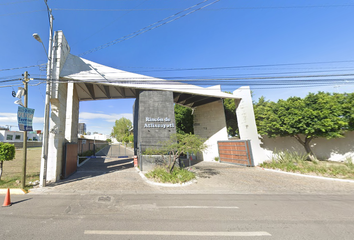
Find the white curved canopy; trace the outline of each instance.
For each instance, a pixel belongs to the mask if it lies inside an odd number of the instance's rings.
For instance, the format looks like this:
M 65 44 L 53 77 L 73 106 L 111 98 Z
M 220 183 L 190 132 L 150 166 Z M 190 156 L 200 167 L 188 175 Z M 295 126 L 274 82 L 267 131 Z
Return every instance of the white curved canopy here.
M 172 91 L 174 94 L 174 101 L 179 104 L 191 107 L 195 107 L 221 99 L 229 98 L 236 99 L 241 99 L 233 95 L 222 92 L 219 85 L 207 88 L 200 87 L 195 85 L 161 79 L 125 71 L 105 66 L 82 58 L 71 54 L 69 54 L 63 67 L 60 73 L 60 80 L 63 81 L 75 82 L 77 91 L 80 101 L 100 99 L 135 98 L 140 90 L 151 90 Z

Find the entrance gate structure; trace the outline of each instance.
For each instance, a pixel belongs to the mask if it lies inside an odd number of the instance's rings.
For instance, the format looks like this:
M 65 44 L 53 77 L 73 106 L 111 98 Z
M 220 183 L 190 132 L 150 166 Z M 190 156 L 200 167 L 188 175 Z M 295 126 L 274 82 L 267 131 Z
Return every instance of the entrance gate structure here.
M 236 113 L 238 120 L 240 139 L 251 141 L 255 165 L 264 160 L 263 151 L 260 147 L 254 116 L 251 96 L 249 87 L 241 87 L 230 94 L 222 92 L 220 86 L 205 88 L 189 84 L 146 76 L 116 69 L 99 64 L 71 54 L 69 46 L 62 31 L 57 31 L 54 35 L 54 39 L 51 66 L 52 72 L 50 98 L 51 110 L 48 146 L 48 156 L 42 156 L 40 182 L 47 181 L 55 182 L 59 180 L 64 159 L 64 147 L 66 143 L 77 143 L 78 139 L 77 133 L 79 118 L 79 102 L 91 100 L 131 98 L 136 98 L 134 109 L 135 149 L 140 145 L 157 141 L 161 141 L 161 137 L 166 138 L 175 131 L 173 104 L 180 104 L 193 109 L 194 115 L 194 133 L 206 139 L 205 143 L 208 147 L 200 157 L 205 161 L 213 161 L 218 155 L 217 141 L 224 141 L 228 139 L 223 103 L 223 99 L 234 99 L 237 108 Z M 163 103 L 165 110 L 157 107 Z M 43 163 L 46 159 L 47 165 L 46 169 Z

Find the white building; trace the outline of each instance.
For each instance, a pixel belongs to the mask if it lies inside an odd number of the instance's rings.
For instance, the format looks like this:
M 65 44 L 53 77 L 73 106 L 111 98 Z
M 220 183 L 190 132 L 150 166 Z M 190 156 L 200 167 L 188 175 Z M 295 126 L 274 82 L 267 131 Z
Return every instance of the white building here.
M 0 142 L 23 142 L 23 133 L 24 132 L 20 131 L 1 130 L 0 131 Z M 32 131 L 27 133 L 27 140 L 32 141 L 42 141 L 42 133 L 39 131 Z

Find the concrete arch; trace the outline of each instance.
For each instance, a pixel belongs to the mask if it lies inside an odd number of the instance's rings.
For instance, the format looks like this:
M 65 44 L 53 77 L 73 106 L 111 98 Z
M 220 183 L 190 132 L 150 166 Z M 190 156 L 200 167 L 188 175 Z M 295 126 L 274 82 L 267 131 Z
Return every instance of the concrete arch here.
M 228 140 L 225 117 L 222 100 L 226 98 L 234 99 L 237 107 L 236 113 L 239 121 L 240 137 L 245 140 L 251 140 L 253 152 L 257 159 L 256 164 L 264 159 L 262 150 L 260 149 L 256 125 L 254 119 L 253 107 L 249 87 L 243 87 L 231 94 L 222 92 L 220 86 L 205 88 L 189 84 L 155 78 L 108 67 L 70 54 L 70 48 L 62 31 L 56 31 L 54 37 L 54 42 L 52 68 L 52 84 L 50 102 L 51 106 L 50 127 L 46 174 L 44 168 L 41 168 L 41 176 L 46 175 L 46 181 L 55 182 L 59 180 L 64 159 L 64 147 L 66 143 L 77 142 L 77 133 L 79 117 L 79 102 L 89 100 L 131 98 L 136 98 L 138 103 L 135 107 L 137 119 L 134 125 L 141 129 L 145 129 L 142 121 L 148 117 L 143 114 L 142 105 L 139 99 L 144 98 L 151 92 L 160 92 L 163 100 L 170 105 L 176 103 L 190 107 L 194 109 L 195 120 L 194 125 L 195 133 L 207 139 L 208 150 L 203 154 L 204 161 L 212 161 L 218 155 L 217 146 L 217 140 Z M 169 118 L 168 124 L 174 124 L 174 117 L 173 108 L 167 107 L 166 113 L 162 111 L 154 117 Z M 169 133 L 174 132 L 172 126 Z M 46 156 L 41 156 L 43 161 Z M 151 94 L 149 99 L 153 101 Z M 139 135 L 140 141 L 144 141 Z

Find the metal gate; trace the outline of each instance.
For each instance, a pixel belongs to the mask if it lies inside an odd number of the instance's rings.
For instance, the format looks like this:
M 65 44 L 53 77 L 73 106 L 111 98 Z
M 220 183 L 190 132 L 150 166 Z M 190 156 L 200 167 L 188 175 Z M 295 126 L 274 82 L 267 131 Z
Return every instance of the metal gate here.
M 249 166 L 254 167 L 254 163 L 252 153 L 250 142 L 250 140 L 237 140 L 233 141 L 218 141 L 218 146 L 220 162 L 236 164 L 245 166 Z
M 65 148 L 65 159 L 63 163 L 62 170 L 62 177 L 65 178 L 69 177 L 71 175 L 76 172 L 77 168 L 78 147 L 78 144 L 76 143 L 66 143 Z

